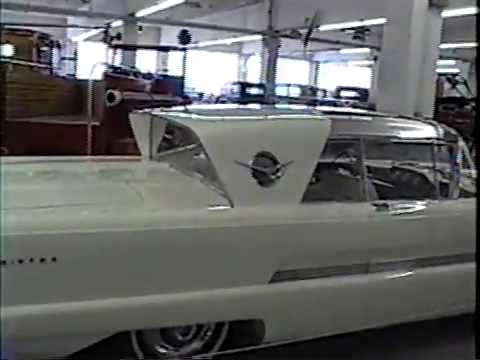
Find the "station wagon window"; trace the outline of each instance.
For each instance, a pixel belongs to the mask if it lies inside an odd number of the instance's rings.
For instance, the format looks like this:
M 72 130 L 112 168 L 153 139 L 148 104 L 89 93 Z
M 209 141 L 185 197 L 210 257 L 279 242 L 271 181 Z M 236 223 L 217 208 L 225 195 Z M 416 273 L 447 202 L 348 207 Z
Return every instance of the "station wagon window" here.
M 407 200 L 450 199 L 476 197 L 476 171 L 464 149 L 450 144 L 435 144 L 432 140 L 404 141 L 384 137 L 356 139 L 330 139 L 326 145 L 303 198 L 303 202 L 342 202 L 387 200 L 385 201 Z
M 303 202 L 307 203 L 316 202 L 355 202 L 366 201 L 366 189 L 362 180 L 363 174 L 363 170 L 361 151 L 361 144 L 359 140 L 342 139 L 330 139 L 327 143 L 322 154 L 309 184 L 303 198 Z
M 438 183 L 440 174 L 435 165 L 433 143 L 423 142 L 398 141 L 385 138 L 378 139 L 364 139 L 365 155 L 365 162 L 367 174 L 367 181 L 373 185 L 375 195 L 369 200 L 414 200 L 437 199 L 439 194 Z

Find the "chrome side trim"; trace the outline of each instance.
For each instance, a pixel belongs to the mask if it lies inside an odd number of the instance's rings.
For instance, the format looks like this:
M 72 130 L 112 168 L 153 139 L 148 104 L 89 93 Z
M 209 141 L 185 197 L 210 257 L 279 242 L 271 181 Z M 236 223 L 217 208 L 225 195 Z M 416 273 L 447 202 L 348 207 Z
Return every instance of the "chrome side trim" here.
M 475 262 L 475 253 L 462 254 L 430 257 L 393 261 L 381 261 L 373 263 L 352 264 L 335 266 L 285 270 L 277 271 L 271 278 L 270 283 L 288 282 L 342 276 L 361 275 L 385 272 L 398 271 L 410 271 L 421 268 L 441 266 L 464 263 Z

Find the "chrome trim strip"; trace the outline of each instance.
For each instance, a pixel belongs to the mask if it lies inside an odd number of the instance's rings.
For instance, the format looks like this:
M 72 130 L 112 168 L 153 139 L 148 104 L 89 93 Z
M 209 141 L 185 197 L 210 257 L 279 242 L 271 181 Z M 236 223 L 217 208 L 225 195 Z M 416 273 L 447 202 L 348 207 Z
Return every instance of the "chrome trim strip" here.
M 371 263 L 354 264 L 323 267 L 299 269 L 294 269 L 277 271 L 271 278 L 270 283 L 274 283 L 296 281 L 316 279 L 342 276 L 361 275 L 395 271 L 412 271 L 416 269 L 441 266 L 464 263 L 475 262 L 475 254 L 474 253 L 463 254 L 440 256 L 393 261 L 382 261 Z

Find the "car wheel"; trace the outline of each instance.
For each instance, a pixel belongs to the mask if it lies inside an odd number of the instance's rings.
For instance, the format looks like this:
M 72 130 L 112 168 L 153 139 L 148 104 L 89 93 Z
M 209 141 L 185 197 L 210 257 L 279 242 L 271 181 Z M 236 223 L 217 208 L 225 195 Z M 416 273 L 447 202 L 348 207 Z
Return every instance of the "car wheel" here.
M 196 355 L 207 355 L 218 351 L 223 343 L 227 335 L 229 327 L 228 323 L 225 322 L 221 323 L 213 323 L 184 326 L 172 327 L 150 330 L 131 331 L 131 335 L 132 345 L 138 359 L 166 359 L 190 357 Z

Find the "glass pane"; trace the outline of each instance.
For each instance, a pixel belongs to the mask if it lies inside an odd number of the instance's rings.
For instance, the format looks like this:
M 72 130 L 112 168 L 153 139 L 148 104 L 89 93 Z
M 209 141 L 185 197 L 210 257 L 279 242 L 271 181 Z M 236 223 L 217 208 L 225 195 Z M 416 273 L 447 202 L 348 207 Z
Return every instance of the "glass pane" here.
M 303 198 L 303 202 L 341 202 L 366 201 L 365 191 L 362 179 L 362 164 L 360 143 L 355 140 L 329 140 L 327 143 L 309 184 Z
M 184 52 L 180 51 L 172 51 L 168 53 L 168 74 L 174 76 L 182 76 L 183 72 L 183 62 Z
M 365 153 L 365 162 L 367 169 L 367 180 L 375 191 L 377 200 L 400 200 L 404 199 L 411 200 L 437 199 L 437 187 L 436 185 L 437 179 L 440 183 L 440 190 L 448 193 L 448 182 L 443 181 L 444 177 L 439 167 L 434 167 L 433 156 L 433 144 L 411 143 L 391 142 L 387 139 L 381 140 L 364 139 Z
M 199 92 L 203 92 L 207 94 L 219 95 L 226 84 L 232 82 L 238 81 L 238 68 L 239 58 L 238 54 L 219 52 L 204 51 L 198 50 L 193 50 L 188 52 L 186 74 L 186 81 L 187 87 Z
M 280 58 L 278 59 L 276 79 L 277 83 L 285 83 L 292 84 L 309 85 L 310 66 L 310 62 L 303 60 L 290 59 L 284 58 Z
M 142 72 L 146 73 L 150 72 L 151 73 L 155 73 L 157 69 L 157 51 L 151 50 L 138 50 L 136 53 L 136 67 Z
M 300 97 L 301 95 L 301 89 L 297 86 L 290 86 L 289 92 L 289 96 L 294 97 Z
M 288 96 L 288 86 L 283 85 L 279 85 L 278 87 L 277 85 L 275 91 L 277 96 Z
M 263 88 L 258 87 L 254 86 L 248 86 L 246 87 L 245 88 L 245 93 L 249 95 L 264 95 L 265 92 Z
M 331 91 L 335 90 L 338 86 L 345 86 L 358 87 L 368 89 L 371 87 L 373 73 L 371 67 L 350 66 L 344 63 L 319 63 L 317 86 Z
M 255 55 L 249 57 L 246 63 L 247 73 L 247 82 L 255 83 L 259 83 L 261 80 L 261 58 L 259 55 Z
M 105 64 L 107 60 L 107 47 L 103 42 L 83 41 L 78 42 L 78 52 L 77 75 L 77 79 L 93 79 L 98 80 L 102 79 L 105 68 Z
M 374 160 L 412 161 L 415 161 L 427 163 L 432 163 L 432 144 L 404 143 L 394 143 L 387 141 L 379 141 L 365 140 L 365 150 L 367 159 Z

